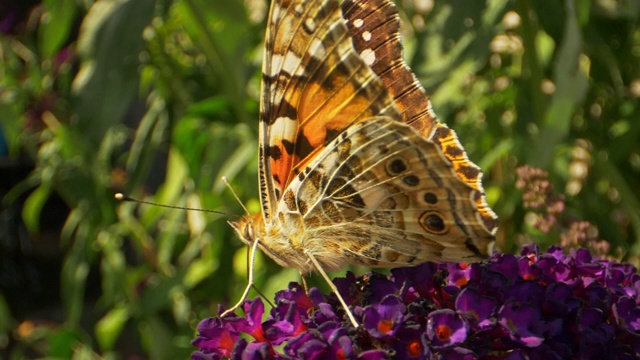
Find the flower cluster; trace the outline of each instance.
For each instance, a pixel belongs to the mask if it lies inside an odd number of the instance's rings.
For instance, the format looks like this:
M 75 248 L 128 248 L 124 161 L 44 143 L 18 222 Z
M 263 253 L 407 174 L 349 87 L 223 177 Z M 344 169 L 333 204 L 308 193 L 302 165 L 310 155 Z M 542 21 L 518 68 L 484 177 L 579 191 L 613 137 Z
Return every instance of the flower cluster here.
M 561 218 L 565 208 L 565 196 L 557 193 L 548 178 L 548 173 L 541 169 L 531 167 L 527 165 L 516 169 L 517 180 L 516 183 L 516 189 L 523 190 L 522 199 L 524 208 L 537 210 L 540 212 L 537 217 L 534 226 L 544 233 L 548 233 L 553 228 L 558 225 L 559 218 Z
M 356 329 L 350 324 L 334 295 L 325 296 L 313 288 L 306 294 L 300 286 L 294 283 L 276 295 L 275 306 L 263 322 L 264 305 L 260 299 L 244 302 L 245 316 L 232 315 L 205 319 L 198 325 L 198 337 L 192 342 L 199 350 L 192 355 L 192 359 L 298 359 L 495 359 L 638 358 L 640 354 L 640 277 L 631 265 L 593 259 L 587 249 L 574 250 L 567 256 L 557 246 L 542 254 L 534 244 L 523 247 L 520 256 L 496 254 L 486 262 L 468 265 L 447 263 L 443 264 L 426 263 L 416 267 L 394 269 L 388 277 L 374 273 L 357 278 L 352 274 L 333 280 L 361 326 Z
M 548 173 L 544 170 L 525 165 L 516 170 L 517 179 L 516 188 L 523 191 L 522 200 L 524 209 L 530 210 L 529 214 L 533 220 L 531 225 L 543 233 L 548 233 L 553 230 L 558 230 L 560 239 L 558 245 L 566 249 L 571 248 L 586 247 L 594 256 L 613 259 L 611 255 L 611 244 L 599 237 L 598 228 L 589 222 L 580 220 L 567 215 L 565 200 L 565 196 L 556 191 L 548 178 Z M 618 253 L 622 249 L 615 249 Z

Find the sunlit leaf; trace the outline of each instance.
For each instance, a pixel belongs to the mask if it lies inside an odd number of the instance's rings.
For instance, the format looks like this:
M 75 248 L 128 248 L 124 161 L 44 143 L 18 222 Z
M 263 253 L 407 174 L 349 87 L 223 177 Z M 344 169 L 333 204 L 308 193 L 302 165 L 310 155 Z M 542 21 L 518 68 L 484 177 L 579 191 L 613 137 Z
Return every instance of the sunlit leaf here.
M 96 322 L 95 329 L 96 338 L 100 347 L 103 351 L 113 349 L 114 346 L 118 338 L 121 334 L 125 325 L 130 318 L 129 312 L 127 308 L 119 307 L 115 307 L 106 314 L 99 320 Z
M 43 206 L 49 198 L 51 194 L 51 189 L 46 186 L 40 186 L 31 193 L 25 202 L 22 213 L 22 217 L 26 227 L 32 232 L 38 232 L 40 227 L 40 218 Z
M 41 51 L 45 57 L 52 57 L 68 40 L 69 35 L 75 20 L 75 16 L 79 9 L 75 0 L 43 0 L 43 5 L 46 11 L 39 29 L 39 38 Z

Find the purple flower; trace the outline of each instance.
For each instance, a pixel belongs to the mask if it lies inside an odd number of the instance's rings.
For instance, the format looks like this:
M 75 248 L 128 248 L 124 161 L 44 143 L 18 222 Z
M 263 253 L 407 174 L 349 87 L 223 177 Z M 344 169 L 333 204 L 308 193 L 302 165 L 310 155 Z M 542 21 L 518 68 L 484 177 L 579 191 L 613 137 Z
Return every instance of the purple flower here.
M 315 359 L 321 357 L 328 347 L 328 344 L 322 333 L 315 329 L 311 329 L 290 340 L 284 348 L 284 353 L 289 356 L 299 359 L 305 358 L 308 359 Z
M 335 314 L 334 310 L 330 304 L 326 303 L 319 303 L 318 308 L 314 314 L 314 319 L 316 323 L 333 322 L 340 322 L 340 318 Z
M 292 337 L 294 337 L 306 331 L 307 327 L 303 321 L 296 303 L 280 303 L 272 312 L 272 318 L 264 322 L 265 330 L 265 337 L 274 345 L 279 345 L 283 342 Z
M 640 309 L 637 304 L 634 300 L 628 297 L 621 297 L 613 306 L 613 312 L 615 317 L 616 323 L 623 329 L 635 333 L 640 331 Z
M 544 333 L 544 325 L 541 319 L 540 311 L 537 307 L 528 304 L 520 305 L 516 301 L 512 301 L 504 305 L 499 314 L 499 318 L 498 322 L 506 329 L 512 339 L 528 347 L 535 347 L 540 345 L 544 340 L 543 331 Z
M 355 351 L 353 341 L 345 328 L 340 327 L 340 323 L 328 322 L 322 324 L 319 328 L 310 330 L 292 339 L 284 348 L 285 354 L 294 358 L 315 359 L 355 359 Z M 370 359 L 376 359 L 379 357 L 373 357 L 376 352 L 368 355 Z
M 265 341 L 264 332 L 262 325 L 262 317 L 264 313 L 264 305 L 261 299 L 259 298 L 253 300 L 247 300 L 243 305 L 243 310 L 247 316 L 244 318 L 238 319 L 235 325 L 235 329 L 239 332 L 245 333 L 250 335 L 257 341 Z
M 442 350 L 439 359 L 456 360 L 476 360 L 477 358 L 473 351 L 465 348 L 457 347 Z
M 435 311 L 430 314 L 427 326 L 427 336 L 433 347 L 437 348 L 448 347 L 462 343 L 466 340 L 468 331 L 466 322 L 462 319 L 453 310 L 447 309 Z
M 302 286 L 296 283 L 290 282 L 288 288 L 288 289 L 277 292 L 275 296 L 275 304 L 286 303 L 294 303 L 297 305 L 297 309 L 300 313 L 300 315 L 304 316 L 319 303 L 323 301 L 322 296 L 318 289 L 314 288 L 310 290 L 309 294 L 306 294 Z
M 493 318 L 497 305 L 497 301 L 491 297 L 480 295 L 478 291 L 473 288 L 468 287 L 461 291 L 461 292 L 457 298 L 455 306 L 458 313 L 465 315 L 473 319 L 473 322 L 481 329 L 495 325 L 495 321 Z
M 356 282 L 357 280 L 354 274 L 349 271 L 344 278 L 340 277 L 333 279 L 334 284 L 347 304 L 351 305 L 359 303 L 359 298 L 361 294 L 358 290 L 356 286 Z M 331 299 L 337 303 L 337 299 L 334 294 L 331 294 Z
M 217 318 L 208 318 L 200 322 L 198 326 L 198 337 L 191 343 L 195 346 L 198 347 L 203 354 L 210 354 L 214 353 L 220 356 L 230 357 L 230 356 L 235 344 L 239 338 L 239 333 L 233 326 L 229 326 L 227 322 L 223 319 Z
M 266 343 L 260 342 L 253 342 L 249 343 L 244 339 L 240 339 L 234 348 L 231 357 L 233 359 L 269 359 L 273 358 L 273 351 L 270 345 Z
M 430 358 L 431 352 L 427 340 L 426 333 L 417 325 L 409 325 L 398 329 L 396 334 L 397 338 L 393 345 L 393 349 L 395 350 L 395 358 L 400 359 L 410 359 L 421 360 Z
M 579 309 L 582 304 L 581 300 L 575 297 L 574 296 L 571 287 L 562 282 L 558 282 L 550 285 L 546 290 L 544 298 L 543 312 L 560 317 L 566 317 L 567 315 L 574 314 Z
M 587 308 L 582 310 L 578 318 L 578 325 L 580 336 L 580 341 L 584 344 L 596 344 L 603 345 L 614 336 L 614 328 L 606 322 L 606 317 L 601 310 L 593 308 Z
M 381 360 L 390 359 L 389 355 L 386 351 L 382 350 L 368 350 L 359 354 L 357 358 L 359 360 Z M 345 358 L 341 358 L 339 359 L 343 359 Z
M 265 310 L 261 299 L 247 301 L 243 306 L 245 316 L 233 315 L 203 320 L 198 327 L 198 336 L 192 343 L 199 349 L 191 355 L 193 359 L 247 358 L 304 359 L 495 359 L 552 359 L 601 357 L 640 358 L 640 276 L 633 266 L 599 259 L 582 250 L 571 250 L 567 256 L 555 247 L 543 253 L 534 244 L 523 248 L 520 256 L 496 253 L 487 262 L 472 264 L 424 264 L 410 268 L 393 269 L 389 277 L 373 273 L 358 277 L 350 273 L 335 282 L 361 326 L 356 330 L 344 316 L 344 310 L 334 295 L 324 295 L 314 288 L 306 294 L 300 285 L 293 283 L 276 295 L 275 306 L 263 321 Z
M 436 264 L 429 262 L 409 268 L 397 268 L 391 270 L 391 278 L 400 288 L 405 287 L 412 290 L 407 293 L 415 294 L 419 297 L 428 298 L 432 295 L 436 287 L 434 281 L 437 270 L 436 269 Z
M 352 339 L 348 335 L 348 331 L 344 328 L 338 328 L 325 335 L 326 337 L 328 334 L 328 340 L 329 348 L 327 352 L 332 355 L 334 355 L 333 358 L 339 359 L 343 359 L 354 358 L 355 352 L 354 345 Z
M 369 282 L 370 292 L 367 301 L 370 304 L 375 304 L 380 303 L 389 295 L 394 294 L 398 294 L 402 288 L 396 285 L 392 280 L 381 274 L 373 273 L 369 278 Z
M 385 338 L 394 335 L 396 331 L 402 322 L 405 306 L 396 295 L 388 295 L 379 304 L 370 306 L 365 308 L 363 325 L 373 337 L 380 338 Z
M 518 260 L 515 256 L 507 254 L 501 254 L 495 256 L 491 258 L 488 268 L 491 270 L 503 275 L 511 282 L 515 282 L 519 274 L 519 267 L 520 265 Z M 525 257 L 523 260 L 528 264 L 528 259 Z
M 464 286 L 469 282 L 471 273 L 471 267 L 464 263 L 460 264 L 456 263 L 447 263 L 446 268 L 450 275 L 447 278 L 447 285 L 453 285 L 459 288 Z

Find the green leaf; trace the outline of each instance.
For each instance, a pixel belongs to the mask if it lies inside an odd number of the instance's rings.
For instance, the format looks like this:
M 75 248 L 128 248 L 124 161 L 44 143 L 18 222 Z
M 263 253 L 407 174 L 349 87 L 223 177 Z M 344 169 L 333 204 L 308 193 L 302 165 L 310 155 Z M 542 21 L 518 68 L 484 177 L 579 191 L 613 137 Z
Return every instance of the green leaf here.
M 116 342 L 130 317 L 129 309 L 119 306 L 112 309 L 95 324 L 95 332 L 96 338 L 101 350 L 105 351 L 113 349 Z
M 147 174 L 151 165 L 150 158 L 154 155 L 153 151 L 156 150 L 163 138 L 169 125 L 168 116 L 164 99 L 160 98 L 156 92 L 150 94 L 148 101 L 148 108 L 137 127 L 133 143 L 130 148 L 128 157 L 126 163 L 126 168 L 131 177 L 131 184 L 137 184 L 141 180 L 140 178 Z
M 212 117 L 217 116 L 223 112 L 228 111 L 230 106 L 229 100 L 224 97 L 212 97 L 193 104 L 188 108 L 187 112 L 187 116 L 202 117 Z
M 22 212 L 22 217 L 26 227 L 31 232 L 37 233 L 39 231 L 41 210 L 51 194 L 51 188 L 43 185 L 37 188 L 30 194 L 25 202 Z
M 138 327 L 139 335 L 142 341 L 143 346 L 150 359 L 168 360 L 173 359 L 180 359 L 187 358 L 194 348 L 187 343 L 183 348 L 176 345 L 173 331 L 160 316 L 150 316 L 142 321 Z
M 189 288 L 193 288 L 202 281 L 212 275 L 219 264 L 209 260 L 195 260 L 189 265 L 188 270 L 183 281 L 185 287 Z
M 109 231 L 101 231 L 98 235 L 96 243 L 101 247 L 102 260 L 100 265 L 101 269 L 103 295 L 102 299 L 103 303 L 112 304 L 119 299 L 126 297 L 125 290 L 121 285 L 125 282 L 126 272 L 126 263 L 125 256 L 121 248 L 121 240 Z
M 79 324 L 82 313 L 85 297 L 86 280 L 90 269 L 90 265 L 87 260 L 87 252 L 88 242 L 91 240 L 92 228 L 87 220 L 80 223 L 76 230 L 71 247 L 67 251 L 64 261 L 61 274 L 61 295 L 62 301 L 68 314 L 68 323 L 74 325 Z
M 48 354 L 50 358 L 58 358 L 62 359 L 69 358 L 74 354 L 74 349 L 77 343 L 81 342 L 81 338 L 77 332 L 71 329 L 63 327 L 52 334 L 49 338 L 49 345 Z
M 43 0 L 43 6 L 46 11 L 42 17 L 42 21 L 38 30 L 38 37 L 40 48 L 42 55 L 48 58 L 54 56 L 67 41 L 71 30 L 74 23 L 76 14 L 78 9 L 75 0 Z
M 114 1 L 102 0 L 94 3 L 82 24 L 78 45 L 78 52 L 84 57 L 81 69 L 73 84 L 73 89 L 76 99 L 77 130 L 86 136 L 89 143 L 99 144 L 109 125 L 120 123 L 137 94 L 139 79 L 139 54 L 146 46 L 141 34 L 151 20 L 155 1 L 151 0 Z
M 531 164 L 545 168 L 550 164 L 556 151 L 556 146 L 568 136 L 572 119 L 579 104 L 583 102 L 589 84 L 586 66 L 580 62 L 583 43 L 582 33 L 578 24 L 574 0 L 565 0 L 566 14 L 566 21 L 563 38 L 558 50 L 557 59 L 554 68 L 554 75 L 553 80 L 557 87 L 552 97 L 551 102 L 544 116 L 540 137 L 537 142 L 535 151 L 530 153 L 529 160 Z
M 171 297 L 176 288 L 183 288 L 184 276 L 188 269 L 183 268 L 178 268 L 174 273 L 169 276 L 156 275 L 143 290 L 140 297 L 140 304 L 145 304 L 140 310 L 140 316 L 145 317 L 151 316 L 163 310 L 171 309 Z

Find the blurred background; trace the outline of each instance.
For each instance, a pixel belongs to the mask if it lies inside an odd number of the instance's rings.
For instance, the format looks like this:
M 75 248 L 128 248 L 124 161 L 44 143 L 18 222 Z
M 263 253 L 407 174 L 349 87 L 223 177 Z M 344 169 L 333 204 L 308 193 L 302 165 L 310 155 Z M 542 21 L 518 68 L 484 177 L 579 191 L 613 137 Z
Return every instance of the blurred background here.
M 220 178 L 225 175 L 250 211 L 259 211 L 257 176 L 257 126 L 262 48 L 267 0 L 1 0 L 0 11 L 0 358 L 174 359 L 188 357 L 198 320 L 217 314 L 218 304 L 236 302 L 246 283 L 246 250 L 225 222 L 233 217 L 115 201 L 113 195 L 117 192 L 160 203 L 244 214 Z M 640 4 L 634 0 L 574 0 L 552 1 L 514 0 L 398 0 L 407 60 L 430 94 L 438 117 L 456 130 L 471 159 L 483 168 L 488 201 L 500 218 L 497 249 L 516 253 L 520 244 L 535 241 L 541 245 L 588 246 L 604 256 L 637 263 L 640 247 Z M 282 269 L 259 253 L 256 283 L 268 298 L 300 277 L 295 271 Z M 523 183 L 549 195 L 536 210 L 523 207 Z M 546 170 L 541 182 L 517 179 L 517 167 L 527 164 Z M 567 242 L 567 233 L 578 220 L 586 221 L 575 239 Z

